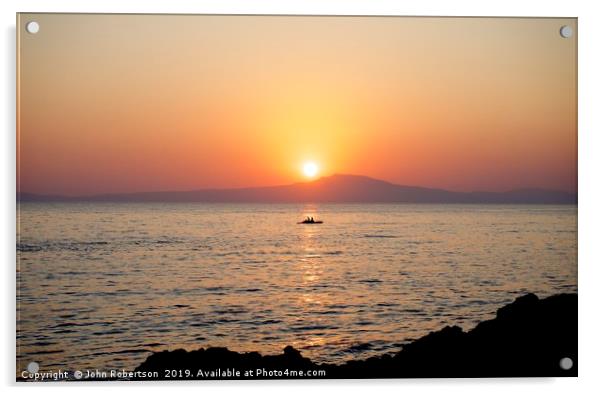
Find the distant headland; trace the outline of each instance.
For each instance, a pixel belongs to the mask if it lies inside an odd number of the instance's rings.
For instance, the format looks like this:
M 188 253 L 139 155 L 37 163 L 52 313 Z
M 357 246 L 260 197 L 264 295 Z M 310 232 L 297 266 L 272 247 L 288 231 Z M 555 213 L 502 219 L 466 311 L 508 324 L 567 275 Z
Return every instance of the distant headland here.
M 336 174 L 313 181 L 275 186 L 225 189 L 202 189 L 186 191 L 166 191 L 106 194 L 78 196 L 43 195 L 24 192 L 17 193 L 17 200 L 23 202 L 173 202 L 240 203 L 439 203 L 506 204 L 577 204 L 577 197 L 575 193 L 542 189 L 517 189 L 504 192 L 457 192 L 441 189 L 399 185 L 364 176 Z

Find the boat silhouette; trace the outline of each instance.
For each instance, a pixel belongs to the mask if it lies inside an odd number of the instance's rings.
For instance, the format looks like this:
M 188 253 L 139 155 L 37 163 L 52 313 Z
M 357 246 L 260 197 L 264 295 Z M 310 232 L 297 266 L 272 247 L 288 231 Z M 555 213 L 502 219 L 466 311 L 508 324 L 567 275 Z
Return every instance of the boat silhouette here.
M 321 224 L 324 222 L 322 221 L 316 221 L 312 218 L 307 218 L 303 221 L 297 223 L 300 224 Z

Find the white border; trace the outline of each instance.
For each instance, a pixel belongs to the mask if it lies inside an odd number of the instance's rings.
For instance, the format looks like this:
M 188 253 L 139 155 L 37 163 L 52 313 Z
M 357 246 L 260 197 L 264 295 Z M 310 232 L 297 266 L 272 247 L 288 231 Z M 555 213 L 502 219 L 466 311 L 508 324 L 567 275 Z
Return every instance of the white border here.
M 597 10 L 596 1 L 538 1 L 510 0 L 493 2 L 472 0 L 395 1 L 377 0 L 216 0 L 212 1 L 158 0 L 133 1 L 127 0 L 77 1 L 59 0 L 49 1 L 35 0 L 9 1 L 0 2 L 2 10 L 3 54 L 1 63 L 4 92 L 0 97 L 2 114 L 5 121 L 0 152 L 2 169 L 0 173 L 2 225 L 0 243 L 2 254 L 2 326 L 0 366 L 1 383 L 9 393 L 18 391 L 57 394 L 85 391 L 91 394 L 119 391 L 143 390 L 152 393 L 161 393 L 176 384 L 160 384 L 148 383 L 123 386 L 116 383 L 89 385 L 44 385 L 14 384 L 15 354 L 15 140 L 15 12 L 82 12 L 270 14 L 430 15 L 481 16 L 550 16 L 579 18 L 579 287 L 580 304 L 579 331 L 579 378 L 556 379 L 402 380 L 379 380 L 310 382 L 178 383 L 177 391 L 280 393 L 302 393 L 340 389 L 347 392 L 362 393 L 375 386 L 378 392 L 439 393 L 451 390 L 469 394 L 505 394 L 516 391 L 540 391 L 553 394 L 565 394 L 576 391 L 586 393 L 598 390 L 597 380 L 601 367 L 600 360 L 599 301 L 602 258 L 599 247 L 602 234 L 599 229 L 602 198 L 600 183 L 602 165 L 600 143 L 602 103 L 597 98 L 602 92 L 601 80 L 602 16 Z

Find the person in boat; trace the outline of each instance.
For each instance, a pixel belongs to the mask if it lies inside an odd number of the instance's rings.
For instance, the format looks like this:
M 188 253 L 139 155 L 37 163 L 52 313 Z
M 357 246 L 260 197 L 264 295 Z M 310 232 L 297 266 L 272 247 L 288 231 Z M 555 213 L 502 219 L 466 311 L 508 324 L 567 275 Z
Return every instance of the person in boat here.
M 311 223 L 314 223 L 315 222 L 313 217 L 311 217 L 310 220 Z

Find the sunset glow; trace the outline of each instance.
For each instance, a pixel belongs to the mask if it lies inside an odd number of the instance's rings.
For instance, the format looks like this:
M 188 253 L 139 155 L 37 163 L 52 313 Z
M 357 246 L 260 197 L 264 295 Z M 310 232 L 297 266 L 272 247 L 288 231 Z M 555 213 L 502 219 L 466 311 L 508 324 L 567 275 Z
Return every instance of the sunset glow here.
M 338 173 L 364 175 L 398 184 L 442 188 L 458 191 L 502 191 L 517 188 L 545 188 L 576 192 L 577 177 L 575 59 L 577 37 L 563 39 L 557 31 L 562 24 L 577 28 L 573 19 L 534 19 L 442 18 L 430 24 L 416 18 L 203 16 L 195 19 L 173 15 L 142 16 L 37 14 L 41 32 L 22 36 L 20 45 L 18 166 L 20 191 L 44 194 L 79 194 L 281 185 Z M 310 156 L 320 170 L 299 171 Z

